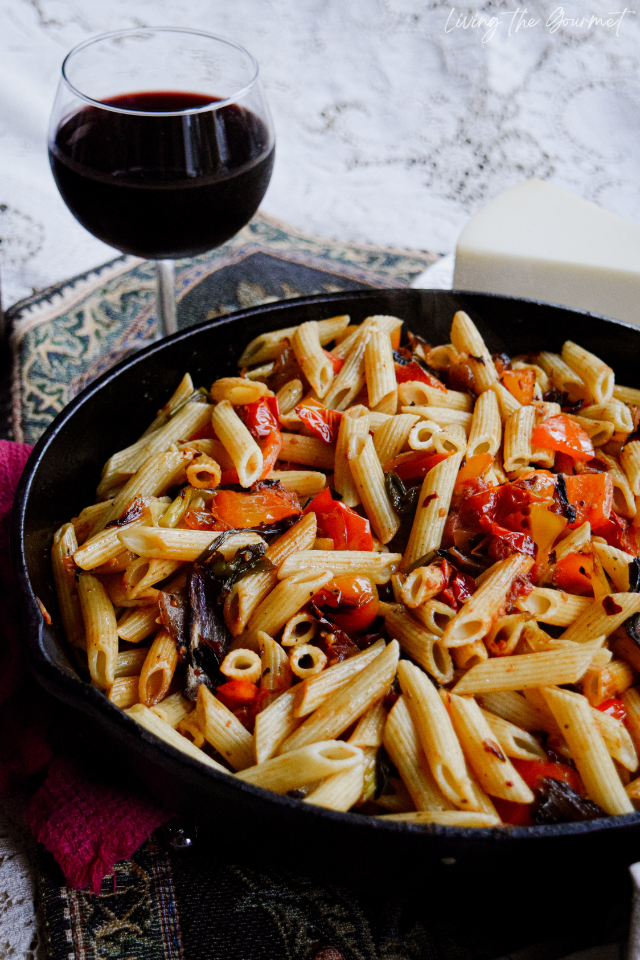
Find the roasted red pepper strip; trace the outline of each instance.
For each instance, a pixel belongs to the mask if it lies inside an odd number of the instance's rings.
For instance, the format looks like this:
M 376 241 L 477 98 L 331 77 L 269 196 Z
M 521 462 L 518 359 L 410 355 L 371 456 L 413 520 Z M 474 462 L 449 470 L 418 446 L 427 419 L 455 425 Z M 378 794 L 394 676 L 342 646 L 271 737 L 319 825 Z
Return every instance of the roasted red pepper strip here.
M 571 527 L 576 528 L 588 520 L 595 533 L 595 528 L 609 518 L 612 512 L 613 498 L 613 481 L 607 473 L 600 474 L 588 474 L 565 476 L 565 481 L 568 501 L 576 509 L 576 518 Z
M 282 436 L 279 430 L 275 429 L 270 432 L 266 437 L 261 438 L 259 445 L 263 454 L 263 469 L 258 481 L 267 479 L 274 467 L 282 447 Z M 239 478 L 235 468 L 231 468 L 222 471 L 220 483 L 222 486 L 239 483 Z
M 592 442 L 587 434 L 579 425 L 562 413 L 545 420 L 534 429 L 531 440 L 533 446 L 567 454 L 575 460 L 591 460 L 594 456 L 594 450 Z
M 424 383 L 433 388 L 446 392 L 446 387 L 441 381 L 423 369 L 421 365 L 414 361 L 404 364 L 395 363 L 396 382 L 399 384 L 410 381 L 416 381 Z
M 277 429 L 271 431 L 267 437 L 262 441 L 260 445 L 263 455 L 263 470 L 258 480 L 265 480 L 273 469 L 280 453 L 283 444 L 281 432 Z
M 532 403 L 536 378 L 535 370 L 528 368 L 527 369 L 515 370 L 510 369 L 504 370 L 500 378 L 501 381 L 505 387 L 522 405 L 527 406 Z
M 591 556 L 574 553 L 568 555 L 555 565 L 553 573 L 553 582 L 561 590 L 573 594 L 593 596 L 592 576 L 594 568 Z
M 223 684 L 217 688 L 216 693 L 217 698 L 230 710 L 234 711 L 242 707 L 251 706 L 258 696 L 259 690 L 255 683 L 244 680 L 235 679 Z
M 256 438 L 266 438 L 272 431 L 279 430 L 280 425 L 278 404 L 277 397 L 264 397 L 257 401 L 244 406 L 244 418 L 248 431 Z
M 327 583 L 311 600 L 319 609 L 326 608 L 325 616 L 346 632 L 361 632 L 371 625 L 378 613 L 379 605 L 377 588 L 369 578 L 362 576 L 344 576 L 335 578 Z
M 318 526 L 318 537 L 333 539 L 335 550 L 354 550 L 371 551 L 375 549 L 369 521 L 341 502 L 332 500 L 331 490 L 327 487 L 310 502 L 304 510 L 305 514 L 312 512 L 316 514 Z
M 469 481 L 482 477 L 487 473 L 493 462 L 493 456 L 489 453 L 474 455 L 464 462 L 459 471 L 454 485 L 458 489 L 465 485 Z
M 306 402 L 297 405 L 295 411 L 302 421 L 313 434 L 328 444 L 334 443 L 337 439 L 342 413 L 322 406 Z
M 624 702 L 617 698 L 611 698 L 596 706 L 598 710 L 613 717 L 620 722 L 625 723 L 627 718 L 627 710 Z
M 417 480 L 422 478 L 436 465 L 447 458 L 447 454 L 435 454 L 411 451 L 401 454 L 384 464 L 383 469 L 385 473 L 390 471 L 395 473 L 402 481 Z
M 273 523 L 293 515 L 302 514 L 296 495 L 277 486 L 267 486 L 252 493 L 218 489 L 212 499 L 210 508 L 213 516 L 235 528 L 239 529 Z

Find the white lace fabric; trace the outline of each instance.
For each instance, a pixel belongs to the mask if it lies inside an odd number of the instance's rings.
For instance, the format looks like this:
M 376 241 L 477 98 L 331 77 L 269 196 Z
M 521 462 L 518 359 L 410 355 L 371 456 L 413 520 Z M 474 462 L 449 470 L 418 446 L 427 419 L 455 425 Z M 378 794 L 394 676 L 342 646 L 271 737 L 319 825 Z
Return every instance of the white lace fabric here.
M 64 54 L 79 41 L 106 30 L 146 24 L 188 25 L 238 39 L 258 57 L 277 132 L 277 166 L 262 209 L 300 228 L 334 238 L 450 253 L 467 218 L 503 189 L 533 175 L 545 178 L 640 224 L 640 11 L 626 14 L 617 27 L 568 23 L 553 29 L 561 5 L 556 0 L 534 0 L 526 17 L 539 23 L 515 29 L 513 0 L 494 0 L 478 7 L 459 6 L 437 0 L 251 0 L 233 3 L 219 0 L 119 0 L 0 0 L 0 270 L 4 305 L 110 259 L 115 253 L 76 224 L 57 193 L 46 158 L 47 123 Z M 36 958 L 33 882 L 16 807 L 0 805 L 0 957 Z M 582 0 L 561 4 L 565 19 L 608 18 L 610 8 L 623 9 L 604 0 Z M 500 19 L 491 39 L 469 19 L 475 13 Z

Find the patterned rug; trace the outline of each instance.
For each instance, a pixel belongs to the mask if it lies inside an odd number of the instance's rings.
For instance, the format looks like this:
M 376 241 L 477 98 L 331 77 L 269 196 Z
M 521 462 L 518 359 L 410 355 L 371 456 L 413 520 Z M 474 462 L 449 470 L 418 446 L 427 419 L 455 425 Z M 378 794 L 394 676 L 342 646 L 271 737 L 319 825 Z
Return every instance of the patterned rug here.
M 41 938 L 50 960 L 335 960 L 488 960 L 551 933 L 548 917 L 541 926 L 501 915 L 499 878 L 495 878 L 498 923 L 491 917 L 473 915 L 473 894 L 452 890 L 437 907 L 431 891 L 411 898 L 399 894 L 385 864 L 366 895 L 343 885 L 338 862 L 335 883 L 324 884 L 308 876 L 218 860 L 211 848 L 196 841 L 191 849 L 180 851 L 162 829 L 129 860 L 120 862 L 103 883 L 99 896 L 66 887 L 52 858 L 41 848 L 37 862 Z M 56 415 L 89 382 L 128 353 L 153 337 L 155 326 L 155 284 L 152 264 L 123 256 L 94 271 L 37 294 L 8 310 L 12 347 L 9 372 L 6 351 L 0 355 L 0 436 L 34 443 Z M 180 328 L 260 303 L 304 295 L 357 289 L 409 286 L 411 279 L 438 258 L 433 254 L 346 244 L 307 236 L 264 216 L 258 216 L 236 238 L 212 254 L 177 262 L 178 320 Z M 583 906 L 581 923 L 559 931 L 556 922 L 552 941 L 511 955 L 516 960 L 551 960 L 584 946 L 621 939 L 629 897 L 618 902 Z M 11 947 L 0 944 L 0 958 L 14 955 Z
M 33 444 L 56 415 L 88 383 L 131 351 L 152 340 L 156 327 L 155 276 L 153 264 L 131 257 L 120 257 L 102 267 L 40 293 L 7 311 L 13 359 L 10 420 L 13 438 Z M 434 254 L 345 244 L 305 235 L 261 214 L 233 239 L 212 253 L 176 262 L 176 282 L 179 328 L 262 303 L 312 294 L 409 285 L 410 280 L 438 258 Z

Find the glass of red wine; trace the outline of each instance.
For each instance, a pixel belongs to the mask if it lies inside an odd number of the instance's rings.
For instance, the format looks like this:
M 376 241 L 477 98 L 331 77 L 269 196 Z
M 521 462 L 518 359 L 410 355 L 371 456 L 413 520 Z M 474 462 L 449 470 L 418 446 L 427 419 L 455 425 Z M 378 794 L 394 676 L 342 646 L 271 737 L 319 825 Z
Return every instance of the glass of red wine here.
M 121 251 L 155 261 L 158 281 L 158 339 L 176 330 L 174 259 L 206 252 L 232 238 L 255 214 L 270 181 L 274 159 L 274 135 L 268 108 L 258 77 L 258 63 L 241 45 L 217 36 L 185 28 L 144 28 L 109 33 L 86 41 L 74 48 L 66 57 L 50 123 L 49 154 L 52 171 L 61 196 L 74 216 L 91 234 Z

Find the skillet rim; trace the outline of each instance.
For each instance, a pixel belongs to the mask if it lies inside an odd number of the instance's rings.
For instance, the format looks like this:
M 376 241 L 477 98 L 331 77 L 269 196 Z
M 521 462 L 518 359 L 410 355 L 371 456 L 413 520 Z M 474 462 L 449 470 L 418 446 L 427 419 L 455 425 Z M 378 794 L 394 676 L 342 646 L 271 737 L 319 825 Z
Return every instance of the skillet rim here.
M 197 778 L 205 777 L 213 785 L 221 785 L 222 791 L 237 790 L 272 808 L 272 813 L 289 811 L 307 820 L 311 828 L 315 817 L 335 822 L 361 833 L 371 830 L 398 836 L 430 837 L 457 840 L 531 841 L 545 838 L 579 836 L 625 829 L 640 822 L 640 811 L 582 822 L 524 827 L 507 825 L 479 828 L 459 827 L 392 821 L 314 806 L 239 780 L 234 780 L 203 764 L 152 734 L 104 697 L 103 693 L 80 678 L 63 671 L 46 652 L 47 642 L 42 637 L 44 622 L 30 578 L 25 551 L 25 518 L 34 477 L 46 459 L 48 448 L 59 432 L 73 417 L 76 411 L 125 371 L 172 344 L 189 339 L 204 329 L 224 328 L 250 318 L 265 316 L 273 317 L 292 308 L 318 304 L 361 300 L 395 294 L 418 300 L 425 294 L 479 298 L 488 302 L 507 301 L 560 310 L 602 321 L 616 328 L 640 333 L 637 326 L 583 310 L 577 310 L 533 299 L 471 291 L 403 288 L 370 289 L 311 295 L 263 304 L 192 325 L 144 348 L 118 362 L 86 387 L 58 414 L 34 446 L 20 479 L 11 516 L 10 552 L 26 625 L 24 645 L 28 662 L 38 681 L 55 696 L 74 708 L 90 715 L 120 740 L 125 740 L 134 751 L 145 753 L 152 763 L 163 768 L 184 765 Z

